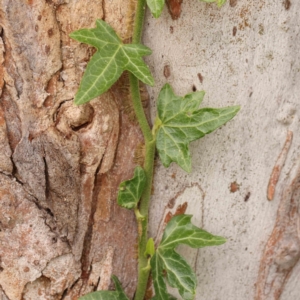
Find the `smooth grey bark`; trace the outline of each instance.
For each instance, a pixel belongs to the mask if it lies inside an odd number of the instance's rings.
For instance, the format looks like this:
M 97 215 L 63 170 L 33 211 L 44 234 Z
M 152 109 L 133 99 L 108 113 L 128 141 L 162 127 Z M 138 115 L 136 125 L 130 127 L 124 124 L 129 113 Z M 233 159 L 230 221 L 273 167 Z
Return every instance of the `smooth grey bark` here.
M 297 300 L 300 293 L 299 278 L 300 274 L 299 191 L 300 137 L 299 133 L 300 87 L 300 5 L 298 1 L 245 0 L 229 1 L 219 10 L 217 6 L 194 0 L 182 2 L 180 18 L 172 20 L 166 7 L 160 19 L 155 20 L 148 12 L 144 34 L 144 43 L 153 49 L 153 55 L 146 59 L 156 79 L 155 87 L 149 89 L 153 105 L 151 116 L 155 116 L 155 101 L 161 87 L 168 81 L 178 95 L 183 95 L 197 89 L 207 91 L 202 106 L 217 107 L 240 105 L 242 109 L 234 119 L 217 131 L 192 144 L 193 171 L 188 175 L 174 164 L 167 170 L 158 162 L 155 180 L 155 191 L 151 208 L 151 233 L 155 236 L 162 226 L 164 216 L 170 212 L 175 212 L 179 205 L 187 205 L 186 213 L 193 214 L 194 223 L 213 233 L 227 238 L 227 243 L 222 246 L 196 250 L 180 249 L 195 268 L 199 283 L 196 298 L 205 300 L 268 299 Z M 267 199 L 269 180 L 275 191 L 272 202 Z M 287 139 L 291 139 L 289 149 L 283 149 Z

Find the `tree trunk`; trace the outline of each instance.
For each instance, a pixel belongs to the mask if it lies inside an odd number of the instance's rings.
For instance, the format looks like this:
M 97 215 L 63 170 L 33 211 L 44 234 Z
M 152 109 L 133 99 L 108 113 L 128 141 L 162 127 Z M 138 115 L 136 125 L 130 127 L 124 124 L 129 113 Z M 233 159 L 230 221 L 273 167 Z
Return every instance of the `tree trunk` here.
M 0 126 L 1 149 L 0 154 L 0 245 L 0 277 L 1 299 L 75 299 L 90 291 L 109 288 L 111 274 L 118 275 L 128 295 L 132 296 L 136 286 L 136 243 L 137 233 L 135 219 L 132 212 L 119 208 L 115 200 L 119 182 L 132 176 L 135 164 L 133 158 L 136 145 L 142 142 L 142 136 L 128 105 L 128 86 L 126 76 L 109 92 L 85 105 L 78 107 L 72 103 L 86 65 L 95 49 L 70 39 L 69 33 L 80 28 L 95 27 L 95 19 L 104 19 L 114 27 L 123 39 L 130 38 L 134 5 L 133 1 L 48 0 L 1 0 L 0 5 L 1 38 L 0 51 L 0 84 L 1 89 Z
M 150 225 L 151 234 L 159 241 L 166 217 L 177 211 L 193 214 L 195 224 L 213 233 L 228 238 L 225 245 L 197 250 L 184 248 L 179 249 L 196 270 L 198 285 L 196 299 L 223 300 L 249 299 L 262 300 L 298 300 L 300 292 L 299 279 L 300 274 L 299 205 L 300 196 L 299 123 L 300 99 L 300 34 L 299 19 L 300 3 L 294 0 L 231 0 L 222 8 L 195 0 L 169 1 L 160 19 L 153 19 L 149 13 L 145 24 L 144 43 L 154 51 L 147 60 L 157 85 L 149 89 L 154 117 L 155 100 L 162 85 L 169 81 L 177 94 L 183 95 L 194 90 L 206 90 L 203 106 L 219 107 L 237 104 L 242 105 L 239 114 L 225 126 L 192 145 L 193 171 L 188 175 L 175 165 L 166 169 L 157 161 Z M 110 275 L 117 275 L 130 298 L 136 287 L 136 224 L 132 213 L 117 206 L 115 199 L 119 182 L 133 175 L 135 147 L 142 142 L 142 136 L 134 120 L 128 97 L 128 85 L 126 75 L 106 94 L 83 106 L 74 106 L 72 102 L 87 62 L 95 49 L 71 40 L 67 34 L 80 28 L 94 27 L 96 18 L 104 19 L 113 26 L 124 40 L 130 39 L 135 0 L 0 0 L 1 41 L 0 46 L 0 245 L 0 300 L 75 299 L 90 291 L 110 288 Z
M 194 214 L 193 223 L 213 233 L 228 238 L 225 245 L 197 250 L 185 248 L 180 249 L 195 268 L 198 279 L 196 299 L 219 300 L 253 299 L 258 300 L 299 300 L 300 252 L 299 214 L 300 188 L 300 137 L 299 133 L 300 91 L 300 1 L 290 0 L 275 1 L 267 0 L 229 0 L 220 10 L 216 5 L 208 4 L 194 0 L 184 0 L 181 6 L 181 14 L 178 18 L 178 1 L 171 1 L 176 13 L 177 20 L 172 20 L 166 8 L 160 19 L 155 20 L 148 13 L 143 42 L 153 50 L 153 55 L 147 58 L 157 84 L 149 90 L 151 99 L 156 99 L 160 89 L 165 82 L 169 82 L 177 94 L 184 95 L 197 89 L 206 91 L 202 107 L 221 107 L 231 105 L 241 105 L 241 110 L 236 117 L 225 126 L 191 145 L 193 171 L 188 175 L 175 165 L 166 170 L 159 162 L 156 168 L 155 187 L 151 210 L 151 232 L 155 236 L 162 226 L 165 216 L 178 211 Z M 152 113 L 154 116 L 154 100 Z

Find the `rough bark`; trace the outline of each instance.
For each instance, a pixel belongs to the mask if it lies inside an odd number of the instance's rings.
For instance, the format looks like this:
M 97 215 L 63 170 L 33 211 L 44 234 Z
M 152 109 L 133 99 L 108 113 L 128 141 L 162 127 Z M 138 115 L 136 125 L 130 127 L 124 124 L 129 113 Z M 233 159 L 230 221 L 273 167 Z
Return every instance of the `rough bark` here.
M 128 295 L 133 295 L 136 283 L 136 225 L 133 213 L 119 208 L 115 200 L 118 183 L 132 175 L 134 166 L 133 157 L 136 146 L 143 140 L 140 131 L 130 115 L 124 111 L 124 100 L 128 95 L 126 76 L 109 92 L 85 105 L 77 107 L 72 102 L 86 65 L 94 51 L 92 47 L 80 44 L 69 38 L 69 33 L 80 28 L 94 27 L 97 18 L 103 18 L 112 25 L 123 39 L 130 38 L 134 1 L 46 0 L 1 0 L 0 5 L 0 23 L 1 27 L 0 52 L 0 86 L 1 90 L 0 115 L 0 279 L 1 299 L 75 299 L 90 291 L 110 288 L 110 275 L 115 274 L 119 277 Z

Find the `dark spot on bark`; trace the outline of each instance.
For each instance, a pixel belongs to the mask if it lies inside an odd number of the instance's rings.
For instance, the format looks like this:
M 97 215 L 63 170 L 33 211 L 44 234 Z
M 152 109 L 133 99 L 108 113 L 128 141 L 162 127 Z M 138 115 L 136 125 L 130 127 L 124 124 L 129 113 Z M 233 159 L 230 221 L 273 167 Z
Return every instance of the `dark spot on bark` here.
M 34 260 L 34 263 L 33 261 L 34 265 L 38 266 L 39 265 L 39 261 L 38 260 Z
M 230 5 L 231 7 L 235 7 L 237 3 L 237 0 L 230 0 Z
M 283 3 L 284 6 L 286 10 L 290 10 L 289 9 L 291 5 L 291 1 L 289 0 L 285 0 Z
M 48 30 L 48 36 L 51 37 L 53 36 L 53 29 L 52 28 Z
M 179 18 L 181 13 L 181 5 L 183 0 L 167 0 L 167 5 L 171 16 L 173 20 L 175 20 Z
M 233 34 L 232 32 L 233 36 L 236 36 L 237 31 L 237 27 L 235 25 L 233 28 Z
M 197 90 L 196 86 L 194 84 L 192 87 L 193 92 L 196 92 Z
M 171 198 L 173 199 L 170 199 L 167 205 L 168 208 L 172 209 L 173 208 L 175 204 L 176 198 Z
M 47 96 L 43 104 L 44 107 L 51 107 L 53 104 L 53 97 L 54 96 L 51 95 Z
M 251 194 L 252 193 L 248 192 L 245 197 L 244 200 L 246 203 L 248 201 L 251 195 Z
M 200 82 L 201 83 L 203 83 L 203 80 L 204 78 L 201 73 L 198 73 L 197 75 Z
M 57 239 L 58 238 L 54 237 L 51 239 L 53 244 L 56 243 L 57 243 Z
M 170 33 L 173 34 L 174 30 L 173 26 L 170 26 Z
M 52 212 L 49 208 L 47 208 L 45 209 L 48 214 L 53 217 L 54 216 Z
M 1 273 L 4 269 L 4 268 L 0 266 L 0 271 Z
M 50 46 L 48 45 L 45 46 L 45 51 L 48 56 L 50 52 Z
M 39 26 L 37 25 L 35 25 L 35 31 L 37 32 L 39 28 Z
M 252 97 L 253 92 L 250 92 L 249 97 Z
M 26 273 L 30 271 L 30 268 L 26 266 L 27 267 L 24 267 L 23 271 Z
M 72 136 L 72 133 L 70 132 L 66 134 L 65 137 L 68 141 Z
M 165 78 L 169 78 L 171 75 L 171 70 L 169 65 L 165 65 L 164 68 L 163 73 L 165 77 Z
M 230 192 L 233 193 L 234 193 L 239 190 L 240 186 L 236 181 L 235 181 L 231 183 L 230 186 Z
M 42 16 L 40 14 L 38 17 L 39 22 L 42 18 Z
M 261 35 L 265 34 L 264 33 L 264 28 L 263 24 L 259 24 L 259 29 L 258 33 Z

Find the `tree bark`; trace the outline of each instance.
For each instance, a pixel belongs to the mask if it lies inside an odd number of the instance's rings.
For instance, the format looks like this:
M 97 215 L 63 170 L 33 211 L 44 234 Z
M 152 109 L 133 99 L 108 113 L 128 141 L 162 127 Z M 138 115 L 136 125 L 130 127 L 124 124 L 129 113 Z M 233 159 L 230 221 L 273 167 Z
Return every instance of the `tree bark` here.
M 181 10 L 180 17 L 173 21 L 166 7 L 160 19 L 155 20 L 148 13 L 143 42 L 154 51 L 147 59 L 156 81 L 155 87 L 149 89 L 151 99 L 156 99 L 160 89 L 165 82 L 169 82 L 180 96 L 196 90 L 206 90 L 202 107 L 220 107 L 240 104 L 241 109 L 237 116 L 222 128 L 191 145 L 193 171 L 188 175 L 175 165 L 166 170 L 158 161 L 154 185 L 155 190 L 150 211 L 151 219 L 151 233 L 155 236 L 162 229 L 165 218 L 176 212 L 185 212 L 194 215 L 193 220 L 195 224 L 215 234 L 228 238 L 225 245 L 197 250 L 184 248 L 179 249 L 197 271 L 198 287 L 195 299 L 234 300 L 238 299 L 273 300 L 298 300 L 300 292 L 299 278 L 300 274 L 299 193 L 300 137 L 299 133 L 300 89 L 300 35 L 299 16 L 300 2 L 291 0 L 275 1 L 229 0 L 220 10 L 216 5 L 184 0 L 179 9 L 178 2 L 169 0 L 177 12 Z M 153 101 L 152 116 L 156 112 Z M 273 200 L 267 200 L 273 193 Z
M 227 238 L 226 245 L 197 250 L 184 248 L 178 249 L 195 268 L 198 279 L 197 299 L 214 299 L 297 300 L 300 294 L 299 187 L 299 165 L 300 57 L 299 2 L 291 0 L 230 0 L 221 8 L 195 0 L 170 1 L 159 19 L 153 19 L 148 12 L 143 42 L 154 51 L 147 60 L 156 81 L 155 88 L 149 88 L 153 118 L 155 113 L 155 100 L 163 84 L 169 82 L 179 96 L 202 88 L 207 92 L 202 106 L 220 107 L 237 104 L 242 105 L 239 114 L 225 126 L 192 145 L 193 171 L 189 175 L 173 164 L 167 170 L 157 161 L 151 211 L 150 232 L 159 241 L 166 218 L 177 212 L 193 214 L 195 224 L 213 233 Z M 132 213 L 117 206 L 115 199 L 119 182 L 133 175 L 135 147 L 143 141 L 134 119 L 128 96 L 128 85 L 126 75 L 106 94 L 83 106 L 74 106 L 72 102 L 86 65 L 94 51 L 91 47 L 77 43 L 69 38 L 69 33 L 80 28 L 94 27 L 96 18 L 104 19 L 115 28 L 124 41 L 130 39 L 135 0 L 129 0 L 43 0 L 0 0 L 1 42 L 0 49 L 0 299 L 75 299 L 90 291 L 110 288 L 110 275 L 117 275 L 130 298 L 136 287 L 136 224 Z
M 77 107 L 72 102 L 87 63 L 94 52 L 93 48 L 70 39 L 69 33 L 77 29 L 95 27 L 95 19 L 104 19 L 115 29 L 124 40 L 130 38 L 135 1 L 48 0 L 1 0 L 0 5 L 1 40 L 0 47 L 0 79 L 1 95 L 0 118 L 0 222 L 0 281 L 1 299 L 76 299 L 81 295 L 97 289 L 109 289 L 111 274 L 118 275 L 128 295 L 132 296 L 136 286 L 136 243 L 137 233 L 135 219 L 132 212 L 118 207 L 115 200 L 119 181 L 131 178 L 135 164 L 133 160 L 136 146 L 142 142 L 142 135 L 132 115 L 128 100 L 129 94 L 126 75 L 107 93 L 85 105 Z

